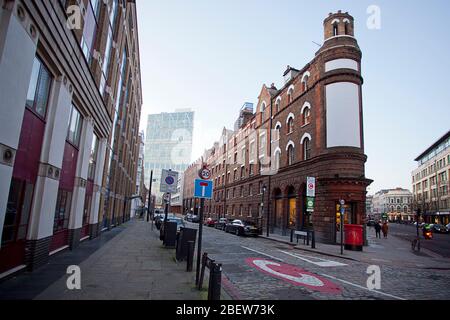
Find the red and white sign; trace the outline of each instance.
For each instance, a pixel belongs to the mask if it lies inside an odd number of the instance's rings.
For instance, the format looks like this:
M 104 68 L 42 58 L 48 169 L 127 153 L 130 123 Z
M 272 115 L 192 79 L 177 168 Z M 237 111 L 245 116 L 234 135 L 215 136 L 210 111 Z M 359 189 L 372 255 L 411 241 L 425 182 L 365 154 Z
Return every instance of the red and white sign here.
M 205 167 L 204 169 L 203 167 L 203 169 L 199 171 L 199 177 L 203 180 L 210 180 L 211 176 L 211 171 Z
M 316 179 L 313 177 L 307 177 L 307 197 L 315 197 L 316 185 Z
M 315 274 L 306 271 L 295 266 L 276 262 L 261 258 L 247 258 L 246 263 L 251 267 L 253 267 L 266 274 L 290 283 L 297 286 L 302 286 L 312 290 L 326 293 L 337 294 L 341 293 L 341 288 L 332 282 Z

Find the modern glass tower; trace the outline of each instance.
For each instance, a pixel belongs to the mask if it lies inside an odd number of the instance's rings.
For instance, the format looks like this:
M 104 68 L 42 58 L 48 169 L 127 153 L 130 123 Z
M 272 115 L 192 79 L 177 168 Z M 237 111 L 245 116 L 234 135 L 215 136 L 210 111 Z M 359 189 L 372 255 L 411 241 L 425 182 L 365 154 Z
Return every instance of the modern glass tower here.
M 161 174 L 163 169 L 170 169 L 182 173 L 187 168 L 191 161 L 192 147 L 192 141 L 194 118 L 194 112 L 190 110 L 177 110 L 173 113 L 150 114 L 148 118 L 146 137 L 144 162 L 145 164 L 145 185 L 149 184 L 151 170 L 153 170 L 153 179 L 157 181 L 152 183 L 152 194 L 156 195 L 156 204 L 161 204 L 162 195 L 160 191 L 160 182 Z

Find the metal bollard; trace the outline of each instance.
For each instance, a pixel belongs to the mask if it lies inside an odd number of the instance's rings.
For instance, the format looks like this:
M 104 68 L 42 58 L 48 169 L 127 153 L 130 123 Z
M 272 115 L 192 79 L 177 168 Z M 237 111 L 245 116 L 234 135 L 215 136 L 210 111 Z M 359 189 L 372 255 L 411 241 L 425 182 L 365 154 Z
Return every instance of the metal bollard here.
M 192 272 L 193 270 L 194 251 L 194 241 L 188 241 L 187 263 L 187 267 L 186 271 L 188 272 Z
M 222 265 L 220 264 L 212 263 L 210 271 L 209 283 L 208 292 L 208 300 L 220 300 L 221 296 L 221 281 Z
M 312 231 L 312 238 L 311 245 L 312 249 L 315 249 L 316 248 L 315 243 L 315 231 Z
M 292 244 L 293 240 L 294 231 L 295 230 L 291 229 L 290 240 L 290 241 Z

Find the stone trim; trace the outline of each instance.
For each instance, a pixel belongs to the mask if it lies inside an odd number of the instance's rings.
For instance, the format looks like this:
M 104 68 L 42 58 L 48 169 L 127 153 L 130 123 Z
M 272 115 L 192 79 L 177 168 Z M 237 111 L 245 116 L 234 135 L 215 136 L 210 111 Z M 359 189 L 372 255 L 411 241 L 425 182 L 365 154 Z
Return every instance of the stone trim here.
M 75 180 L 75 187 L 86 188 L 87 182 L 87 180 L 80 177 L 76 177 Z
M 0 143 L 0 164 L 1 164 L 12 167 L 14 166 L 15 159 L 16 153 L 17 150 L 16 150 L 5 145 Z
M 40 163 L 39 166 L 38 172 L 38 176 L 47 178 L 52 179 L 58 181 L 60 180 L 61 170 L 61 169 L 46 163 Z

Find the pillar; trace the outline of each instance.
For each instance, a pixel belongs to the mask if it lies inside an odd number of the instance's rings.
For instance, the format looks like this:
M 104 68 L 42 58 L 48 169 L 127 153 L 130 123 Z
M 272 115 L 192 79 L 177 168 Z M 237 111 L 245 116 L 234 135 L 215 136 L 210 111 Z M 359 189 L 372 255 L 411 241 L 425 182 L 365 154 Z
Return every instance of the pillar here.
M 103 174 L 104 170 L 106 153 L 107 147 L 107 139 L 104 138 L 99 140 L 97 157 L 96 162 L 96 167 L 94 181 L 94 189 L 89 223 L 90 237 L 92 239 L 97 237 L 99 232 L 99 216 L 101 211 L 100 208 L 100 203 L 102 187 Z
M 38 39 L 37 29 L 34 25 L 24 9 L 18 1 L 0 1 L 0 43 L 0 158 L 0 239 L 2 238 L 2 234 L 14 163 L 15 155 L 18 147 L 25 107 L 26 100 Z
M 62 76 L 53 82 L 53 88 L 48 107 L 47 121 L 44 136 L 38 176 L 35 189 L 27 238 L 27 257 L 29 269 L 34 269 L 46 263 L 48 259 L 49 250 L 53 232 L 55 210 L 57 198 L 65 145 L 67 134 L 72 96 L 72 88 L 66 77 Z
M 75 183 L 72 200 L 69 222 L 69 245 L 72 250 L 76 248 L 80 242 L 81 228 L 82 230 L 83 215 L 86 193 L 86 187 L 88 172 L 91 148 L 92 144 L 94 127 L 93 118 L 83 118 L 83 123 L 79 147 L 79 151 L 75 179 Z

